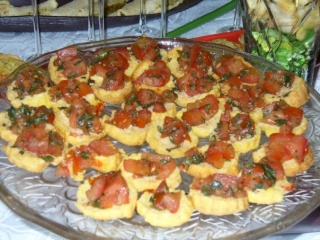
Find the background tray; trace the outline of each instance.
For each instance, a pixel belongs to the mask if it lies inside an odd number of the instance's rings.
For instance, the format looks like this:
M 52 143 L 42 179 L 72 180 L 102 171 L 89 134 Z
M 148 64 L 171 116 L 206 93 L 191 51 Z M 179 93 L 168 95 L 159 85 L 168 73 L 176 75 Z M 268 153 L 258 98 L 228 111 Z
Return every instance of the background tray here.
M 40 31 L 68 31 L 87 30 L 88 26 L 88 17 L 71 17 L 39 16 Z M 13 17 L 0 17 L 0 32 L 22 32 L 33 31 L 32 21 L 31 16 L 15 16 Z M 133 16 L 111 16 L 105 18 L 105 25 L 107 28 L 116 27 L 132 24 L 138 24 L 139 18 L 138 14 Z M 185 0 L 178 6 L 168 11 L 167 14 L 168 16 L 179 12 L 187 9 L 197 4 L 203 0 Z M 160 18 L 160 14 L 147 14 L 147 20 L 155 19 Z M 98 29 L 98 18 L 94 19 L 95 25 Z

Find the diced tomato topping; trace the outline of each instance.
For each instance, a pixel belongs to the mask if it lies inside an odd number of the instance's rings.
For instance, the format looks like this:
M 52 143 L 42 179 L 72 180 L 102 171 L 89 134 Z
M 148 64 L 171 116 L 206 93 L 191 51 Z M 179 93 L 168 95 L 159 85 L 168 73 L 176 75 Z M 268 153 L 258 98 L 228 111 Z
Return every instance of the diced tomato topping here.
M 212 196 L 210 195 L 219 196 L 225 198 L 233 197 L 238 198 L 245 197 L 247 194 L 245 190 L 243 190 L 242 181 L 239 177 L 227 174 L 213 174 L 205 178 L 194 178 L 191 185 L 191 188 L 197 190 L 201 191 L 205 196 Z
M 97 206 L 100 208 L 110 208 L 116 205 L 121 205 L 129 203 L 129 189 L 126 182 L 119 172 L 112 172 L 107 174 L 101 175 L 92 179 L 89 179 L 91 187 L 86 193 L 88 199 L 93 206 Z
M 129 127 L 132 123 L 131 117 L 130 113 L 127 112 L 123 110 L 117 110 L 114 115 L 114 116 L 110 122 L 114 125 L 118 127 L 119 128 L 124 129 Z
M 206 97 L 200 100 L 195 101 L 197 102 L 187 104 L 187 111 L 183 113 L 182 118 L 185 122 L 192 126 L 203 124 L 205 121 L 210 119 L 215 115 L 219 108 L 219 104 L 217 98 L 213 95 L 207 95 Z
M 156 190 L 153 197 L 153 205 L 156 209 L 160 210 L 164 210 L 166 209 L 170 211 L 172 213 L 176 213 L 179 209 L 180 206 L 181 192 L 169 192 L 167 187 L 165 181 L 163 181 Z
M 292 159 L 296 159 L 300 163 L 302 163 L 305 157 L 308 152 L 308 140 L 304 136 L 298 135 L 291 133 L 285 132 L 287 133 L 275 133 L 270 135 L 269 141 L 266 147 L 266 157 L 270 160 L 281 161 L 281 162 Z
M 164 120 L 163 128 L 161 132 L 161 136 L 162 138 L 167 137 L 169 137 L 171 142 L 175 144 L 175 145 L 179 145 L 186 140 L 189 141 L 191 140 L 189 135 L 188 132 L 188 126 L 183 122 L 176 118 L 174 118 L 166 116 Z

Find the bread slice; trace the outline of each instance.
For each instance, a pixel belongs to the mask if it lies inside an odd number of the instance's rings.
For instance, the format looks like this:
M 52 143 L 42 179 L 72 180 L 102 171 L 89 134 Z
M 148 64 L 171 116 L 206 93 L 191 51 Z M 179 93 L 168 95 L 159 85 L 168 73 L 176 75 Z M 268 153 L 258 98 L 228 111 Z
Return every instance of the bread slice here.
M 159 210 L 153 207 L 150 200 L 153 196 L 153 193 L 149 192 L 144 192 L 138 200 L 137 203 L 137 211 L 139 215 L 143 216 L 145 221 L 151 225 L 154 226 L 166 228 L 180 226 L 185 223 L 189 221 L 194 210 L 192 203 L 188 197 L 183 190 L 172 190 L 169 192 L 176 192 L 181 191 L 180 205 L 178 211 L 175 213 L 171 213 L 168 209 L 163 210 Z
M 137 161 L 141 160 L 142 154 L 140 153 L 134 153 L 128 156 L 124 156 L 120 166 L 121 173 L 128 183 L 132 185 L 138 192 L 141 192 L 147 190 L 153 190 L 157 188 L 163 180 L 164 179 L 158 179 L 155 175 L 139 177 L 134 176 L 134 174 L 130 172 L 127 172 L 124 168 L 124 161 L 127 159 L 133 160 L 137 160 Z M 166 183 L 169 188 L 174 188 L 178 187 L 182 180 L 181 178 L 180 171 L 178 167 L 176 167 L 176 168 L 171 174 L 168 178 L 165 179 Z
M 89 205 L 89 200 L 86 194 L 87 190 L 91 189 L 91 185 L 88 178 L 79 187 L 77 193 L 77 201 L 76 206 L 84 215 L 92 218 L 98 220 L 107 220 L 125 218 L 131 218 L 134 214 L 134 212 L 136 205 L 138 195 L 136 190 L 128 184 L 129 192 L 129 203 L 120 205 L 115 205 L 112 207 L 103 209 Z M 92 176 L 97 177 L 98 175 Z
M 68 80 L 68 78 L 62 74 L 62 72 L 58 70 L 58 66 L 54 66 L 56 65 L 54 63 L 57 58 L 57 56 L 55 55 L 51 57 L 49 61 L 48 68 L 49 74 L 52 81 L 56 84 L 57 84 L 63 80 Z M 78 79 L 80 81 L 87 82 L 89 79 L 89 69 L 88 69 L 86 74 L 78 77 L 75 79 Z
M 282 87 L 282 88 L 276 95 L 270 94 L 266 94 L 264 95 L 264 99 L 267 104 L 276 101 L 284 100 L 285 102 L 291 106 L 296 107 L 300 107 L 307 103 L 310 98 L 310 93 L 308 87 L 306 83 L 301 77 L 295 76 L 291 87 Z
M 161 132 L 159 131 L 163 126 L 163 119 L 158 119 L 153 121 L 152 121 L 146 136 L 146 141 L 149 145 L 151 149 L 152 149 L 159 154 L 169 155 L 170 156 L 174 158 L 176 158 L 183 157 L 185 152 L 191 148 L 197 146 L 199 141 L 198 137 L 197 137 L 193 131 L 189 131 L 189 134 L 191 141 L 186 140 L 179 146 L 178 146 L 171 142 L 169 137 L 161 138 Z
M 216 168 L 210 164 L 206 162 L 204 162 L 197 164 L 193 164 L 189 165 L 186 169 L 186 172 L 190 175 L 197 178 L 205 178 L 215 173 L 224 173 L 237 176 L 239 172 L 238 167 L 239 158 L 239 154 L 235 153 L 235 157 L 233 159 L 229 160 L 225 160 L 222 168 Z M 210 145 L 205 145 L 201 147 L 200 146 L 199 151 L 204 155 Z
M 304 160 L 300 165 L 299 163 L 296 159 L 292 159 L 285 161 L 282 162 L 283 168 L 286 176 L 295 176 L 304 172 L 309 169 L 314 162 L 314 158 L 311 150 L 308 146 L 308 151 L 306 156 L 305 156 Z M 266 145 L 263 145 L 263 146 L 252 153 L 252 155 L 254 162 L 258 162 L 266 156 L 265 149 Z
M 19 97 L 17 92 L 15 90 L 16 86 L 14 81 L 8 86 L 7 93 L 7 97 L 13 107 L 18 108 L 23 104 L 32 107 L 38 107 L 42 105 L 44 105 L 49 108 L 53 107 L 52 106 L 52 102 L 50 98 L 49 91 L 50 87 L 45 87 L 45 91 L 41 93 L 36 94 L 32 96 L 31 95 L 27 95 L 22 98 Z
M 92 141 L 99 138 L 103 137 L 105 134 L 104 130 L 98 133 L 93 133 L 85 134 L 81 129 L 77 128 L 73 128 L 70 126 L 69 119 L 63 110 L 57 109 L 54 108 L 55 118 L 53 123 L 58 132 L 63 136 L 64 136 L 66 142 L 72 145 L 77 145 L 81 143 L 84 144 Z M 103 121 L 101 118 L 101 122 Z
M 249 207 L 249 205 L 247 197 L 236 198 L 234 197 L 225 198 L 217 196 L 212 195 L 210 196 L 205 196 L 201 191 L 190 188 L 189 195 L 196 210 L 202 213 L 207 215 L 211 215 L 222 216 L 244 211 Z

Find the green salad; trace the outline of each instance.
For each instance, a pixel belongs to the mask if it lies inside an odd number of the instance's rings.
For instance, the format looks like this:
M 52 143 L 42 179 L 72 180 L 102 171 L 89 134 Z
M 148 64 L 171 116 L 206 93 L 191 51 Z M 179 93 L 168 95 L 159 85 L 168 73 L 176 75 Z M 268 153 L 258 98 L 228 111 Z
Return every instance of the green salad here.
M 255 55 L 261 56 L 269 60 L 278 64 L 284 68 L 290 71 L 303 78 L 305 78 L 307 73 L 308 65 L 309 60 L 311 59 L 310 54 L 315 37 L 316 33 L 313 29 L 307 29 L 306 32 L 305 38 L 301 41 L 295 38 L 295 36 L 290 34 L 282 33 L 274 29 L 266 28 L 264 32 L 260 32 L 252 31 L 252 34 L 256 42 L 256 46 L 254 46 L 251 53 Z

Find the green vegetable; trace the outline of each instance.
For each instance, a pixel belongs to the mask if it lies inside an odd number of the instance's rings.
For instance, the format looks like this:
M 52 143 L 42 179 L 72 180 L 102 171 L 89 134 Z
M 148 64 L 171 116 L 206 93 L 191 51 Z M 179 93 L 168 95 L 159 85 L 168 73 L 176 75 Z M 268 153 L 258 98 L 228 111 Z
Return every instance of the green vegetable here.
M 310 51 L 315 38 L 315 31 L 312 29 L 307 29 L 305 38 L 301 42 L 292 35 L 278 32 L 278 31 L 274 29 L 267 28 L 262 32 L 253 31 L 252 34 L 256 42 L 256 46 L 252 50 L 252 54 L 262 56 L 268 60 L 276 63 L 288 70 L 305 79 L 310 56 Z

